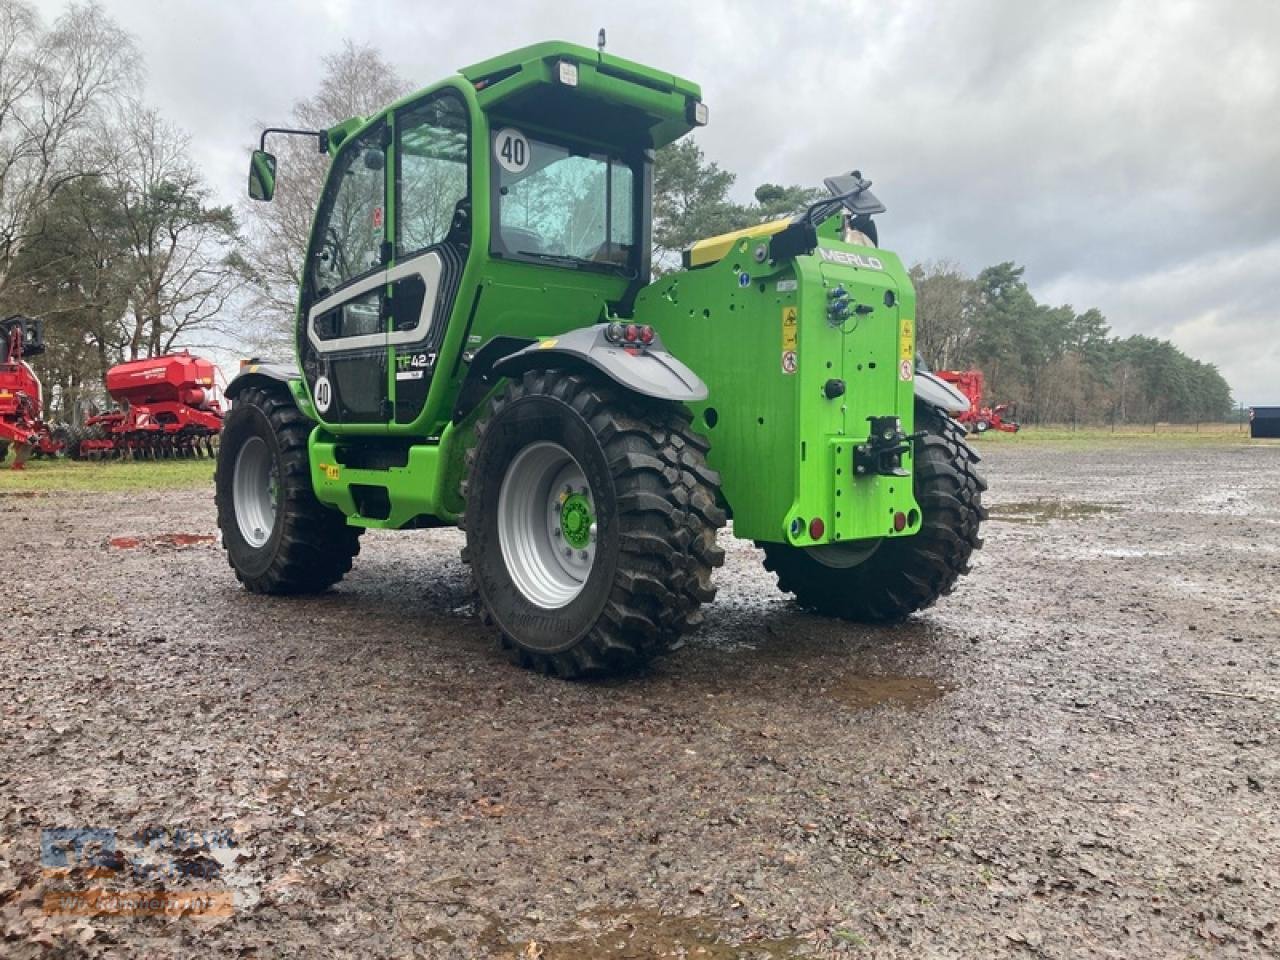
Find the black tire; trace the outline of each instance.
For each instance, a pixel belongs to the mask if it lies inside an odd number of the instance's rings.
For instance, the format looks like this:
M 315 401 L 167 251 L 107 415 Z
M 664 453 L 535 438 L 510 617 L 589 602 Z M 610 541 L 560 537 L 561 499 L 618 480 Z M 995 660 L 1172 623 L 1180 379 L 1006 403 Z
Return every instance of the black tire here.
M 49 436 L 50 440 L 55 446 L 54 451 L 47 456 L 52 459 L 60 459 L 66 457 L 66 447 L 69 437 L 69 427 L 60 424 L 49 429 Z
M 64 437 L 65 441 L 64 454 L 74 460 L 85 460 L 90 458 L 81 449 L 82 442 L 86 440 L 102 440 L 108 437 L 107 431 L 101 425 L 86 426 L 67 426 L 64 431 Z M 94 456 L 100 456 L 100 452 L 95 452 Z
M 558 371 L 529 371 L 494 399 L 476 428 L 476 442 L 468 453 L 463 526 L 467 540 L 462 559 L 470 565 L 481 616 L 501 630 L 501 641 L 516 663 L 567 679 L 631 670 L 675 646 L 681 635 L 701 623 L 700 605 L 713 599 L 712 570 L 723 563 L 723 551 L 716 543 L 716 531 L 727 519 L 716 503 L 719 478 L 706 464 L 707 441 L 691 430 L 689 414 L 680 406 L 638 398 L 598 376 Z M 592 492 L 598 534 L 593 562 L 577 594 L 561 607 L 540 606 L 521 592 L 504 562 L 497 509 L 503 481 L 517 454 L 539 442 L 557 444 L 575 460 Z
M 8 455 L 9 449 L 9 442 L 0 441 L 0 463 L 4 462 Z
M 229 563 L 241 583 L 251 592 L 269 594 L 295 594 L 321 592 L 336 583 L 351 569 L 353 558 L 358 554 L 361 529 L 347 525 L 344 515 L 319 503 L 313 492 L 308 457 L 308 438 L 313 424 L 299 411 L 288 392 L 247 388 L 238 397 L 225 422 L 222 443 L 214 473 L 218 524 Z M 276 486 L 274 517 L 269 535 L 259 547 L 251 544 L 242 533 L 235 509 L 234 480 L 239 453 L 255 438 L 263 440 L 270 455 L 270 467 Z
M 895 622 L 932 605 L 940 596 L 951 593 L 958 578 L 969 571 L 970 554 L 981 547 L 980 524 L 987 517 L 980 498 L 987 485 L 975 467 L 980 458 L 966 443 L 964 427 L 932 409 L 917 406 L 916 429 L 928 432 L 916 445 L 914 468 L 914 493 L 922 513 L 921 529 L 913 536 L 883 539 L 871 554 L 859 564 L 841 568 L 823 564 L 806 549 L 783 544 L 763 543 L 765 568 L 777 574 L 779 589 L 793 594 L 800 605 L 821 614 L 862 622 Z
M 79 426 L 71 426 L 66 428 L 64 454 L 71 459 L 77 461 L 85 459 L 79 446 L 85 437 L 84 428 Z
M 977 434 L 983 434 L 990 429 L 990 424 L 986 419 L 981 419 L 976 422 L 974 429 Z

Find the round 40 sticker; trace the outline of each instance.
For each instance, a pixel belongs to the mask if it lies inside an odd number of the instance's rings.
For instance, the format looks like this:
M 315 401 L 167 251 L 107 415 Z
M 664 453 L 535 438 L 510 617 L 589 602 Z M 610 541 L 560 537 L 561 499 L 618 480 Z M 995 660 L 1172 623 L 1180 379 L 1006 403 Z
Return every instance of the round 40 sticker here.
M 528 167 L 530 159 L 530 148 L 527 138 L 516 128 L 502 128 L 496 132 L 494 143 L 494 152 L 495 158 L 502 169 L 510 173 L 521 173 Z
M 328 411 L 332 403 L 332 389 L 330 381 L 327 377 L 322 376 L 315 382 L 314 393 L 315 406 L 320 413 L 324 413 Z

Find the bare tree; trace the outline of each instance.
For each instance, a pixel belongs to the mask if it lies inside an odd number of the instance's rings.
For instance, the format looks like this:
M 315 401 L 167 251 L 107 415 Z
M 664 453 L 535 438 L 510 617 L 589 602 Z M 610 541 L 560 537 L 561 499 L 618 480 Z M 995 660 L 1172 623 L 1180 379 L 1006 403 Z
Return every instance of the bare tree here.
M 107 170 L 104 175 L 119 200 L 128 245 L 129 305 L 123 318 L 125 351 L 130 358 L 163 354 L 196 332 L 220 333 L 228 301 L 245 283 L 250 273 L 241 253 L 237 223 L 231 207 L 208 205 L 210 192 L 188 155 L 188 136 L 160 118 L 156 112 L 135 104 L 121 113 L 102 142 Z
M 277 191 L 271 204 L 245 201 L 242 206 L 250 239 L 248 259 L 258 281 L 253 309 L 257 338 L 263 346 L 280 347 L 289 337 L 311 224 L 329 163 L 326 155 L 320 153 L 316 142 L 308 138 L 278 137 L 268 146 L 278 157 Z M 373 47 L 356 45 L 347 40 L 342 50 L 323 59 L 324 73 L 318 91 L 311 97 L 297 102 L 288 118 L 272 123 L 306 129 L 322 129 L 352 117 L 369 115 L 408 92 L 410 86 Z
M 70 6 L 48 31 L 43 30 L 33 9 L 22 0 L 0 0 L 0 299 L 4 296 L 13 264 L 25 245 L 43 230 L 47 208 L 55 192 L 74 179 L 96 172 L 85 146 L 94 121 L 137 78 L 140 67 L 131 38 L 108 18 L 97 3 Z
M 939 261 L 915 265 L 910 272 L 917 298 L 917 319 L 919 351 L 931 369 L 948 369 L 965 362 L 972 340 L 972 322 L 975 293 L 974 281 L 956 264 L 946 261 Z

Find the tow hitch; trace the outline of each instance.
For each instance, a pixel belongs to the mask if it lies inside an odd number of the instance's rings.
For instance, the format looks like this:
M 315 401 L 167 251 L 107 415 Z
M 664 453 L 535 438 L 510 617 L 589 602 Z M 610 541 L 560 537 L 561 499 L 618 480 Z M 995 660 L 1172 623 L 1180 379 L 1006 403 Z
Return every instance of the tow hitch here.
M 854 448 L 854 464 L 855 474 L 861 476 L 875 474 L 884 476 L 905 477 L 910 475 L 902 466 L 902 456 L 911 450 L 912 443 L 926 435 L 923 431 L 908 435 L 902 431 L 900 418 L 893 416 L 867 418 L 871 426 L 869 438 Z

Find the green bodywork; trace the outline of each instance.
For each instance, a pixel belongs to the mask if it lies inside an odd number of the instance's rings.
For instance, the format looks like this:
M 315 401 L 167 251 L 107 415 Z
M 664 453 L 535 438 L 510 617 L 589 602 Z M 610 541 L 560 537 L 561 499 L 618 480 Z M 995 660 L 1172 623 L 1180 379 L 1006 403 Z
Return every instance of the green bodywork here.
M 914 292 L 899 258 L 881 250 L 847 245 L 828 232 L 815 253 L 775 264 L 757 262 L 753 252 L 769 243 L 769 237 L 743 238 L 717 263 L 663 277 L 641 293 L 636 302 L 637 320 L 654 325 L 668 349 L 691 366 L 709 386 L 709 399 L 694 406 L 698 426 L 711 441 L 710 464 L 720 472 L 723 494 L 732 511 L 735 536 L 805 546 L 895 535 L 893 516 L 900 511 L 912 520 L 902 533 L 918 530 L 919 514 L 909 478 L 853 474 L 853 445 L 869 438 L 868 416 L 898 416 L 909 434 L 914 420 Z M 872 309 L 834 326 L 828 319 L 828 293 L 842 286 L 853 303 Z M 872 266 L 860 267 L 824 261 L 823 251 L 854 254 Z M 829 380 L 843 380 L 846 393 L 830 399 L 823 390 Z M 814 517 L 823 520 L 823 536 L 814 540 L 808 531 Z M 903 470 L 911 470 L 909 454 L 903 458 Z M 911 376 L 901 377 L 903 359 Z
M 542 339 L 617 317 L 653 325 L 668 350 L 694 370 L 710 387 L 707 401 L 692 405 L 697 429 L 711 440 L 710 463 L 720 474 L 736 536 L 808 546 L 914 533 L 920 525 L 910 477 L 853 476 L 853 446 L 868 437 L 868 417 L 898 416 L 908 434 L 913 424 L 912 341 L 915 300 L 906 270 L 893 254 L 841 242 L 838 216 L 819 227 L 819 250 L 776 262 L 756 256 L 770 237 L 740 239 L 716 262 L 664 276 L 647 286 L 637 277 L 504 258 L 491 252 L 491 196 L 495 173 L 490 132 L 514 125 L 531 135 L 570 137 L 586 151 L 623 151 L 642 157 L 646 185 L 651 175 L 652 152 L 692 130 L 700 92 L 694 83 L 609 55 L 566 43 L 542 43 L 464 69 L 458 75 L 394 104 L 375 117 L 349 120 L 326 131 L 331 157 L 376 122 L 386 121 L 394 135 L 398 112 L 443 88 L 457 90 L 469 113 L 470 242 L 461 278 L 422 411 L 409 422 L 331 423 L 318 414 L 305 378 L 293 386 L 298 406 L 317 421 L 309 447 L 316 496 L 342 511 L 353 525 L 392 528 L 456 520 L 464 507 L 460 491 L 466 455 L 483 402 L 455 419 L 455 406 L 474 353 L 497 336 Z M 871 309 L 834 326 L 828 319 L 828 293 L 840 284 L 854 303 Z M 352 465 L 354 448 L 400 443 L 401 451 L 390 463 Z M 394 399 L 402 357 L 387 347 L 387 395 Z M 376 516 L 361 515 L 362 492 L 377 489 L 383 505 Z M 387 189 L 385 236 L 395 237 L 395 190 Z M 648 206 L 637 214 L 637 243 L 650 244 Z M 577 84 L 568 90 L 557 74 L 565 61 L 577 65 Z M 572 111 L 541 109 L 551 96 L 576 105 Z M 842 396 L 828 398 L 826 382 L 839 379 L 848 387 Z M 395 150 L 388 150 L 386 182 L 396 182 Z M 910 518 L 905 530 L 894 531 L 895 512 Z M 814 518 L 825 528 L 817 540 L 809 535 Z

